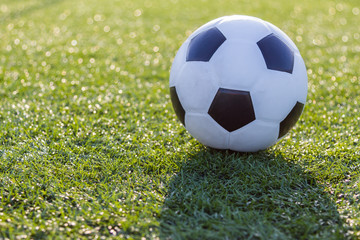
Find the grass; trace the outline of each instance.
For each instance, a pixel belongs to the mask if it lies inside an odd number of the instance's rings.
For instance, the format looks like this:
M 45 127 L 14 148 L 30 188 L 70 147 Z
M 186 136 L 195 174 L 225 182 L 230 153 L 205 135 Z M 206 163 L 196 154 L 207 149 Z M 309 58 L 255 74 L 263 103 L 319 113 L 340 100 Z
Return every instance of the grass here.
M 359 68 L 360 44 L 359 9 L 357 0 L 340 1 L 306 0 L 297 3 L 289 1 L 212 1 L 118 0 L 88 1 L 50 0 L 2 0 L 0 4 L 0 208 L 0 239 L 7 239 L 110 239 L 358 239 L 360 234 L 359 165 L 360 77 Z M 297 44 L 308 68 L 309 92 L 305 111 L 294 129 L 277 145 L 259 153 L 247 154 L 214 151 L 203 146 L 191 137 L 178 122 L 171 106 L 168 89 L 169 68 L 176 51 L 191 32 L 211 19 L 229 14 L 243 14 L 256 16 L 273 23 L 285 31 Z

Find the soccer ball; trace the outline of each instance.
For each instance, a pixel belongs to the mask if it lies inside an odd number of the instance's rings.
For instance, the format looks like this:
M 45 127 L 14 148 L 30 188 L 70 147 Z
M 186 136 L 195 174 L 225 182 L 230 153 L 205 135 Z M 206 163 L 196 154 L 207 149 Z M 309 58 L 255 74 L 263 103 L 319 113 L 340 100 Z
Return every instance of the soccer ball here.
M 307 94 L 307 74 L 305 65 L 297 47 L 286 34 L 272 24 L 257 18 L 248 16 L 235 15 L 222 17 L 209 22 L 198 29 L 186 40 L 180 48 L 173 62 L 170 74 L 170 95 L 176 115 L 191 135 L 204 145 L 218 149 L 226 149 L 243 152 L 254 152 L 265 149 L 274 144 L 280 139 L 295 125 L 303 110 Z

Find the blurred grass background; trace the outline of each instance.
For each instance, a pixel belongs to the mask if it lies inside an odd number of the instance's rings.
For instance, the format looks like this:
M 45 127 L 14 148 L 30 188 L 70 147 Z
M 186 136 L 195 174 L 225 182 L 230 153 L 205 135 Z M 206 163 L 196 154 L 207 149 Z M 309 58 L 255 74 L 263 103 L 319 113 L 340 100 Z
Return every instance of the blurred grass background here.
M 357 239 L 360 233 L 359 199 L 359 78 L 360 26 L 358 1 L 264 1 L 236 0 L 215 1 L 115 0 L 111 1 L 79 0 L 1 0 L 0 5 L 0 209 L 0 237 L 4 239 L 84 238 L 99 239 L 117 238 L 124 239 L 158 238 L 177 239 Z M 276 25 L 289 35 L 298 46 L 308 68 L 309 88 L 307 104 L 300 120 L 288 136 L 274 147 L 256 154 L 239 154 L 213 151 L 201 145 L 186 132 L 177 120 L 171 106 L 168 90 L 169 69 L 177 50 L 190 33 L 208 21 L 231 13 L 256 16 Z

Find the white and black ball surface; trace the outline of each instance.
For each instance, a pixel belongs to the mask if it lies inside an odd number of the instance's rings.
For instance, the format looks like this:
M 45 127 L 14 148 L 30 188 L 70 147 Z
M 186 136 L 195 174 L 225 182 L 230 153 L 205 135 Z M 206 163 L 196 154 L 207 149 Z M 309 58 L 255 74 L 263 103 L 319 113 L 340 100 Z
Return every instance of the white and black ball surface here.
M 170 93 L 173 106 L 177 116 L 190 134 L 203 144 L 216 149 L 227 149 L 244 152 L 253 152 L 265 149 L 274 144 L 280 139 L 295 125 L 303 110 L 307 94 L 307 74 L 305 65 L 297 47 L 286 34 L 272 24 L 254 17 L 235 15 L 216 19 L 204 25 L 195 31 L 184 43 L 179 50 L 174 60 L 170 74 Z

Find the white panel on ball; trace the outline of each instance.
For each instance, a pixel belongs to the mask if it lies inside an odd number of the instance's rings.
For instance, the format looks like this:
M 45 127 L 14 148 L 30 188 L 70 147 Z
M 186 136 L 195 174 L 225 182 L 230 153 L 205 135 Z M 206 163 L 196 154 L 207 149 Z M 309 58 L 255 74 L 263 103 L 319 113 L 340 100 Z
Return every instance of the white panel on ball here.
M 215 53 L 210 62 L 213 66 L 214 70 L 218 77 L 221 87 L 224 88 L 242 90 L 249 90 L 256 82 L 259 78 L 267 69 L 264 59 L 260 50 L 256 43 L 252 43 L 247 41 L 235 40 L 227 40 Z
M 235 131 L 230 133 L 229 149 L 234 151 L 247 152 L 254 152 L 265 149 L 270 146 L 276 143 L 279 131 L 279 124 L 258 120 L 256 120 Z
M 269 70 L 266 74 L 263 75 L 258 83 L 254 87 L 251 92 L 251 95 L 254 106 L 255 112 L 257 119 L 274 121 L 279 122 L 284 119 L 298 100 L 298 92 L 294 77 L 287 73 L 277 71 L 273 71 Z
M 172 64 L 172 66 L 170 72 L 170 84 L 169 82 L 170 87 L 174 86 L 176 82 L 176 80 L 179 76 L 178 73 L 184 65 L 184 64 L 186 61 L 186 52 L 189 42 L 190 41 L 186 41 L 180 48 L 177 53 Z
M 307 72 L 306 67 L 304 61 L 299 53 L 295 53 L 294 65 L 293 76 L 295 80 L 295 83 L 297 91 L 298 101 L 304 104 L 306 103 L 307 93 L 308 89 Z
M 175 86 L 181 103 L 186 112 L 190 112 L 207 113 L 207 112 L 216 93 L 218 91 L 219 85 L 218 81 L 215 79 L 215 75 L 207 62 L 187 62 L 184 67 L 178 74 L 181 81 L 178 81 Z
M 216 27 L 229 39 L 234 40 L 239 39 L 243 40 L 247 40 L 253 43 L 255 43 L 262 39 L 265 35 L 266 36 L 272 33 L 271 32 L 263 20 L 255 17 L 245 16 L 233 15 L 235 16 L 230 16 L 222 20 Z
M 185 124 L 186 128 L 191 135 L 204 145 L 218 149 L 227 149 L 229 140 L 229 133 L 213 120 L 209 115 L 205 114 L 190 113 L 186 113 L 185 118 Z

